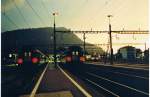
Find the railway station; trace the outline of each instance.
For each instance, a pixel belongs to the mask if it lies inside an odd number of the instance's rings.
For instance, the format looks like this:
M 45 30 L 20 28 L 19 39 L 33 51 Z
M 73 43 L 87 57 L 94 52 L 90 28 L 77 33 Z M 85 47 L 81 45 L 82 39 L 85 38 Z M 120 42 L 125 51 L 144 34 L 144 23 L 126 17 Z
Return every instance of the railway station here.
M 148 0 L 124 0 L 126 1 L 118 0 L 2 0 L 1 3 L 1 97 L 149 97 L 149 39 L 148 16 Z

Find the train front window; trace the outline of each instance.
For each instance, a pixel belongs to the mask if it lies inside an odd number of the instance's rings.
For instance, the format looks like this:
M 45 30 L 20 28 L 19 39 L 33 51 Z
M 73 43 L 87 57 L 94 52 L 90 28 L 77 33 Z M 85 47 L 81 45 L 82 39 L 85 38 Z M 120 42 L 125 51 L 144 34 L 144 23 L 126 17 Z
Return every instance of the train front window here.
M 80 52 L 76 51 L 76 55 L 79 55 L 79 53 Z
M 29 56 L 31 56 L 31 52 L 29 52 Z
M 75 52 L 73 50 L 72 55 L 75 55 Z
M 78 57 L 79 53 L 78 51 L 74 51 L 73 50 L 72 55 L 77 55 Z
M 25 52 L 24 54 L 25 58 L 27 56 L 27 52 Z

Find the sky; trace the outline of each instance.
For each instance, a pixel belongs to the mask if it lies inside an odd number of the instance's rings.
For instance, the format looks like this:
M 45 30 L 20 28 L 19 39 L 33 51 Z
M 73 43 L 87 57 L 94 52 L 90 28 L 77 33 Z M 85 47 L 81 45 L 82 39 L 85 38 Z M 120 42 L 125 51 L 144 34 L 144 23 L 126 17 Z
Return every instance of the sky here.
M 53 18 L 52 13 L 54 12 L 58 12 L 58 16 L 56 18 L 56 25 L 59 26 L 64 26 L 68 28 L 75 29 L 79 29 L 88 30 L 92 28 L 92 29 L 99 30 L 107 30 L 108 28 L 108 19 L 107 15 L 111 14 L 113 16 L 111 20 L 112 26 L 113 24 L 112 28 L 116 30 L 125 29 L 131 29 L 135 30 L 140 28 L 141 29 L 147 30 L 148 28 L 148 0 L 2 0 L 2 10 L 1 8 L 2 16 L 2 31 L 11 30 L 21 28 L 38 27 L 53 26 Z M 4 12 L 18 27 L 18 28 L 14 26 L 14 24 L 10 22 L 6 16 L 4 16 Z M 38 15 L 36 15 L 30 7 L 29 3 L 35 11 Z M 21 12 L 25 18 L 25 22 L 22 16 L 20 14 Z M 18 9 L 20 10 L 20 13 L 19 13 Z M 19 8 L 17 9 L 16 6 Z M 26 20 L 27 23 L 25 23 Z
M 148 0 L 1 0 L 1 30 L 2 32 L 10 30 L 21 29 L 29 28 L 48 27 L 52 27 L 54 18 L 52 14 L 53 12 L 57 12 L 58 14 L 56 17 L 56 26 L 59 27 L 65 27 L 74 30 L 108 30 L 108 19 L 107 15 L 111 15 L 113 16 L 111 19 L 112 30 L 123 30 L 121 29 L 128 30 L 148 30 Z M 99 38 L 90 39 L 90 38 L 86 40 L 92 42 L 97 43 L 99 43 L 99 41 L 95 40 Z M 143 36 L 144 38 L 145 39 L 140 42 L 147 41 L 147 37 Z M 88 36 L 91 37 L 99 37 L 97 36 Z M 77 35 L 82 39 L 81 35 Z M 119 40 L 122 41 L 124 40 Z

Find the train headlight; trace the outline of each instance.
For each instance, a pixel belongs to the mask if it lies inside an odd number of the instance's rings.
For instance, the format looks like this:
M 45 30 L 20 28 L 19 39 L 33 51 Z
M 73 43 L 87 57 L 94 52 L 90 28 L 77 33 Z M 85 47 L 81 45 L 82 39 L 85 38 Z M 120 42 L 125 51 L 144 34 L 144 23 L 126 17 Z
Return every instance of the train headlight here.
M 66 59 L 66 62 L 71 62 L 71 58 L 72 57 L 68 56 L 64 59 Z
M 80 57 L 80 61 L 83 62 L 85 61 L 85 57 L 81 56 L 83 57 Z
M 18 64 L 23 64 L 23 59 L 22 58 L 18 58 L 17 63 Z
M 35 63 L 39 62 L 39 59 L 35 57 L 33 58 L 32 59 L 32 63 Z

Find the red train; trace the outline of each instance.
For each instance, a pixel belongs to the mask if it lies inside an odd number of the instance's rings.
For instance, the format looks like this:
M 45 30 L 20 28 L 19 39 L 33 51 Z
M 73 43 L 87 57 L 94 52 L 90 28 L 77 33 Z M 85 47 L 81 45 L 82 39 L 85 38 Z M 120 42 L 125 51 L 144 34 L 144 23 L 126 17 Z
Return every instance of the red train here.
M 85 60 L 84 54 L 82 53 L 84 53 L 82 48 L 79 46 L 69 46 L 65 52 L 65 59 L 66 63 L 83 63 Z

